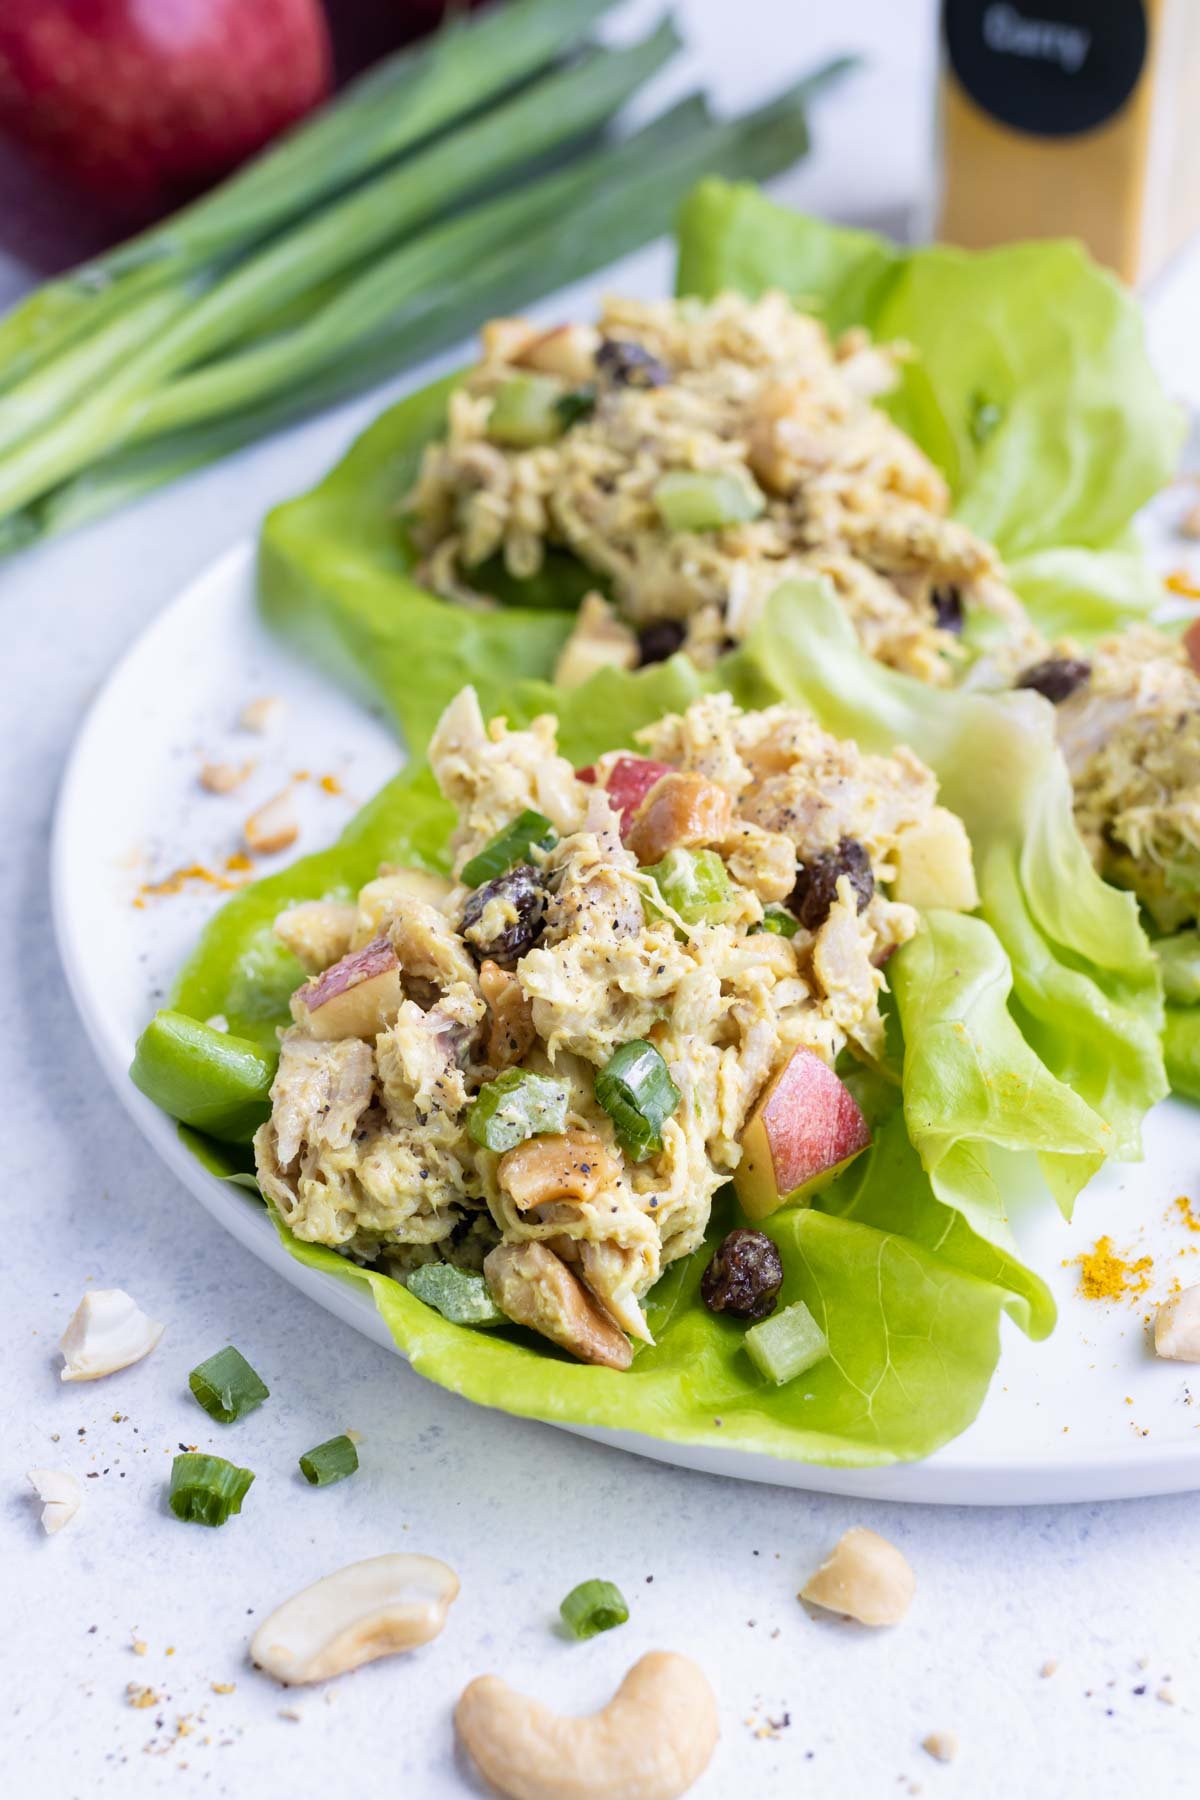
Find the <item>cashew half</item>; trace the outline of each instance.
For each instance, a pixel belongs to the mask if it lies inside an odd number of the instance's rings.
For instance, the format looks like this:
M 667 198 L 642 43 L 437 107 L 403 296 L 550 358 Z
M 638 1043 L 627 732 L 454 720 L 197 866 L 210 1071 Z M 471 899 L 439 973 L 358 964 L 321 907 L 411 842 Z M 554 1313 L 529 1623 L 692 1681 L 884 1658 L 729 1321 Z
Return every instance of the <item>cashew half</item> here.
M 469 1683 L 458 1703 L 454 1719 L 461 1740 L 486 1778 L 510 1800 L 674 1800 L 692 1787 L 708 1765 L 719 1736 L 716 1700 L 705 1675 L 690 1659 L 671 1653 L 651 1652 L 632 1666 L 606 1708 L 585 1718 L 557 1716 L 539 1702 L 517 1693 L 496 1675 L 483 1676 Z
M 372 1660 L 428 1643 L 442 1631 L 448 1608 L 460 1590 L 455 1573 L 439 1559 L 398 1552 L 360 1561 L 316 1582 L 279 1606 L 260 1626 L 250 1644 L 250 1660 L 288 1686 L 321 1681 L 348 1672 Z
M 65 1361 L 59 1378 L 64 1382 L 96 1379 L 127 1367 L 146 1356 L 159 1342 L 166 1326 L 150 1320 L 125 1291 L 94 1289 L 85 1294 L 58 1344 Z
M 855 1527 L 845 1533 L 830 1556 L 807 1581 L 799 1597 L 824 1609 L 848 1616 L 868 1626 L 887 1626 L 899 1623 L 906 1615 L 915 1592 L 915 1578 L 911 1567 L 901 1552 L 887 1540 L 867 1528 Z
M 82 1500 L 82 1491 L 76 1478 L 66 1471 L 43 1469 L 32 1469 L 27 1472 L 27 1479 L 42 1504 L 40 1521 L 47 1534 L 54 1534 L 68 1524 L 78 1510 Z
M 1154 1345 L 1156 1354 L 1163 1359 L 1200 1363 L 1200 1284 L 1185 1289 L 1171 1297 L 1157 1309 L 1154 1326 Z

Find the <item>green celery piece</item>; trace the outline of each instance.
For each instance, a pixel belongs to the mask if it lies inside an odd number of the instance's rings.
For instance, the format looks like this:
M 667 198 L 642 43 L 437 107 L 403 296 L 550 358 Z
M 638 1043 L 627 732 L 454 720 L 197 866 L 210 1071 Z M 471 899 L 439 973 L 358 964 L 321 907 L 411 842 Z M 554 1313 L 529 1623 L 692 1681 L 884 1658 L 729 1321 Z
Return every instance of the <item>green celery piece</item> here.
M 240 1513 L 243 1501 L 255 1478 L 253 1472 L 235 1465 L 222 1458 L 194 1452 L 186 1452 L 174 1456 L 168 1493 L 168 1506 L 178 1519 L 211 1527 L 220 1527 L 234 1514 Z
M 164 1009 L 155 1014 L 138 1039 L 130 1075 L 136 1086 L 162 1109 L 185 1123 L 228 1142 L 248 1142 L 270 1113 L 270 1089 L 278 1057 L 250 1040 L 217 1030 L 179 1012 Z
M 535 849 L 548 850 L 558 840 L 550 819 L 535 810 L 526 809 L 505 827 L 464 865 L 460 878 L 465 885 L 475 888 L 505 873 L 517 863 L 527 861 Z
M 355 1442 L 347 1435 L 343 1434 L 319 1444 L 299 1457 L 298 1466 L 309 1485 L 321 1487 L 333 1485 L 356 1472 L 360 1466 Z
M 654 485 L 653 500 L 663 522 L 670 531 L 692 532 L 718 529 L 752 521 L 760 516 L 766 505 L 765 497 L 749 474 L 733 470 L 702 471 L 670 470 Z
M 439 33 L 391 57 L 345 88 L 336 102 L 297 127 L 219 187 L 113 251 L 40 288 L 0 320 L 0 392 L 78 341 L 82 333 L 119 321 L 130 302 L 189 275 L 215 259 L 230 259 L 463 115 L 481 107 L 579 42 L 616 0 L 511 0 L 465 19 L 453 19 Z
M 730 915 L 734 902 L 734 894 L 724 862 L 717 852 L 709 849 L 694 851 L 675 847 L 658 863 L 643 869 L 643 873 L 653 878 L 665 903 L 687 923 L 720 923 Z
M 222 1423 L 234 1422 L 259 1406 L 269 1395 L 269 1389 L 239 1351 L 234 1346 L 226 1346 L 189 1372 L 188 1383 L 192 1395 L 211 1418 Z
M 564 396 L 562 384 L 551 377 L 528 374 L 514 377 L 506 381 L 497 389 L 487 423 L 487 435 L 494 441 L 516 447 L 530 447 L 551 442 L 562 435 L 567 425 L 559 409 Z
M 498 1153 L 506 1152 L 531 1136 L 547 1133 L 556 1134 L 565 1131 L 569 1094 L 566 1085 L 533 1071 L 511 1068 L 481 1088 L 467 1115 L 467 1132 L 474 1142 Z
M 745 1334 L 744 1345 L 751 1359 L 764 1377 L 778 1385 L 785 1384 L 829 1355 L 829 1342 L 804 1301 L 797 1301 L 750 1328 Z
M 460 1269 L 450 1263 L 430 1262 L 418 1266 L 406 1278 L 406 1290 L 455 1325 L 470 1326 L 486 1326 L 505 1323 L 505 1316 L 495 1305 L 482 1275 Z

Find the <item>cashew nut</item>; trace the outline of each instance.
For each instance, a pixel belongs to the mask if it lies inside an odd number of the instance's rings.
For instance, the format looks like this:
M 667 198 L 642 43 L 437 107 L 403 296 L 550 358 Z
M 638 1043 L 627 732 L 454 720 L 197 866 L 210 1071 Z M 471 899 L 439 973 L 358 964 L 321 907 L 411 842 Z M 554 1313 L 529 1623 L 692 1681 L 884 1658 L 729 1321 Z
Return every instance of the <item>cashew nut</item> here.
M 1156 1353 L 1160 1358 L 1189 1362 L 1200 1362 L 1200 1283 L 1183 1290 L 1166 1301 L 1157 1310 L 1154 1328 L 1154 1344 Z
M 865 1527 L 853 1527 L 842 1536 L 831 1555 L 809 1579 L 798 1597 L 826 1610 L 837 1612 L 872 1627 L 898 1624 L 907 1613 L 915 1591 L 915 1576 L 904 1555 L 886 1539 Z
M 460 1591 L 455 1573 L 439 1559 L 396 1552 L 361 1561 L 321 1579 L 283 1603 L 261 1624 L 250 1644 L 250 1660 L 288 1686 L 320 1681 L 349 1672 L 371 1660 L 426 1644 L 441 1633 L 449 1606 Z
M 519 1244 L 507 1243 L 496 1246 L 484 1259 L 483 1272 L 492 1300 L 510 1320 L 538 1332 L 585 1362 L 623 1370 L 629 1368 L 633 1353 L 628 1339 L 594 1300 L 582 1283 L 546 1245 L 535 1240 Z
M 82 1491 L 77 1480 L 69 1472 L 46 1469 L 32 1469 L 27 1472 L 27 1478 L 42 1504 L 41 1523 L 47 1534 L 54 1534 L 68 1524 L 78 1510 L 82 1499 Z
M 64 1363 L 60 1378 L 64 1381 L 92 1380 L 120 1370 L 143 1358 L 155 1347 L 166 1326 L 150 1320 L 123 1290 L 92 1290 L 84 1295 L 60 1340 Z
M 716 1700 L 704 1673 L 688 1659 L 673 1653 L 651 1652 L 634 1664 L 606 1708 L 587 1717 L 559 1717 L 539 1702 L 517 1693 L 494 1674 L 477 1678 L 462 1692 L 454 1720 L 461 1740 L 488 1781 L 511 1800 L 672 1800 L 689 1790 L 708 1765 L 719 1736 Z

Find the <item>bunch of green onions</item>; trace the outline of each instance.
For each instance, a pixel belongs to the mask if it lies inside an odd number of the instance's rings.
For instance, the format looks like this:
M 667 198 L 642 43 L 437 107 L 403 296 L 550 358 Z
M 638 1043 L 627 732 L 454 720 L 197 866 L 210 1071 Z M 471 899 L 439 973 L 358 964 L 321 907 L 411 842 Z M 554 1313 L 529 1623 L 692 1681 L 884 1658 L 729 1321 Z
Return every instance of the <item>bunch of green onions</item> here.
M 511 0 L 452 22 L 433 38 L 386 61 L 217 190 L 106 256 L 40 289 L 0 320 L 0 550 L 8 550 L 90 519 L 444 347 L 493 313 L 511 309 L 608 263 L 667 230 L 686 191 L 705 173 L 762 180 L 793 163 L 807 148 L 805 105 L 814 88 L 844 66 L 830 65 L 761 108 L 735 120 L 716 120 L 702 95 L 692 95 L 628 136 L 614 135 L 611 121 L 680 46 L 670 19 L 630 47 L 610 48 L 587 42 L 588 32 L 616 0 Z

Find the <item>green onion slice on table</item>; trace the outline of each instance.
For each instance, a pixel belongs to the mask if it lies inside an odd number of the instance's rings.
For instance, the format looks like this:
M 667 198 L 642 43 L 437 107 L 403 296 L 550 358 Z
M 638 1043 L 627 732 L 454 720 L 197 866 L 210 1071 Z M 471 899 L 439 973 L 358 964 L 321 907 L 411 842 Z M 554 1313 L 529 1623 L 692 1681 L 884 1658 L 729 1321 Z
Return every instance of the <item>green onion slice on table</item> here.
M 563 1621 L 576 1639 L 586 1639 L 625 1623 L 629 1617 L 628 1605 L 617 1587 L 606 1580 L 592 1579 L 578 1585 L 562 1601 L 560 1611 Z
M 805 1303 L 796 1302 L 749 1329 L 744 1340 L 746 1349 L 755 1365 L 764 1376 L 778 1385 L 788 1382 L 830 1354 L 828 1340 Z
M 532 1071 L 512 1067 L 481 1088 L 467 1118 L 467 1132 L 474 1142 L 495 1152 L 506 1152 L 531 1136 L 546 1133 L 562 1133 L 566 1127 L 568 1092 L 566 1085 Z
M 223 1525 L 232 1514 L 240 1513 L 243 1500 L 256 1477 L 252 1471 L 237 1466 L 222 1458 L 195 1452 L 185 1452 L 174 1457 L 167 1501 L 171 1510 L 180 1520 L 216 1527 Z
M 355 1444 L 348 1435 L 343 1434 L 315 1446 L 298 1458 L 299 1467 L 305 1479 L 310 1485 L 322 1487 L 335 1484 L 356 1472 L 360 1464 Z
M 537 811 L 525 808 L 514 821 L 495 836 L 465 865 L 461 873 L 461 880 L 465 885 L 474 888 L 505 873 L 517 863 L 526 861 L 534 849 L 548 850 L 556 843 L 557 835 L 549 819 Z
M 660 1052 L 646 1040 L 635 1040 L 619 1048 L 595 1077 L 595 1098 L 613 1120 L 619 1142 L 627 1153 L 639 1161 L 662 1150 L 662 1125 L 674 1113 L 682 1097 Z
M 211 1418 L 222 1423 L 234 1422 L 261 1404 L 269 1395 L 269 1389 L 235 1346 L 226 1346 L 192 1370 L 188 1377 L 189 1388 L 197 1402 Z
M 431 1262 L 419 1266 L 410 1273 L 406 1282 L 408 1291 L 454 1324 L 477 1326 L 504 1323 L 505 1316 L 494 1303 L 482 1275 L 442 1262 Z

